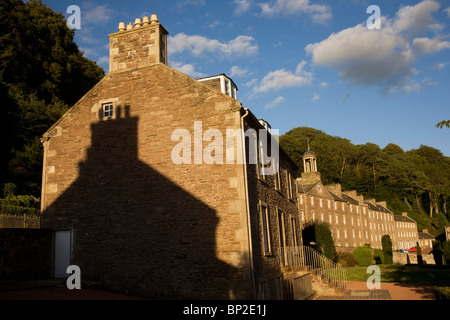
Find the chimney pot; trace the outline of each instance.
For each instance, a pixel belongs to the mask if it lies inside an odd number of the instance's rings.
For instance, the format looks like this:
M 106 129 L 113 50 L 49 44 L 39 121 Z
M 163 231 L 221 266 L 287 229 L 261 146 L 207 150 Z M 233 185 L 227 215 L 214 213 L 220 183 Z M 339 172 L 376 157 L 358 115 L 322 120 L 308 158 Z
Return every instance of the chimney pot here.
M 132 30 L 133 28 L 133 26 L 131 22 L 129 22 L 129 24 L 127 26 L 126 30 Z
M 125 31 L 126 29 L 125 23 L 124 22 L 120 22 L 118 27 L 118 31 Z
M 150 24 L 150 20 L 148 16 L 144 16 L 142 22 L 143 22 L 143 26 L 146 26 Z
M 156 14 L 152 14 L 151 17 L 151 23 L 158 23 L 158 18 Z
M 140 28 L 141 26 L 141 20 L 140 18 L 136 18 L 135 20 L 134 27 L 136 28 Z

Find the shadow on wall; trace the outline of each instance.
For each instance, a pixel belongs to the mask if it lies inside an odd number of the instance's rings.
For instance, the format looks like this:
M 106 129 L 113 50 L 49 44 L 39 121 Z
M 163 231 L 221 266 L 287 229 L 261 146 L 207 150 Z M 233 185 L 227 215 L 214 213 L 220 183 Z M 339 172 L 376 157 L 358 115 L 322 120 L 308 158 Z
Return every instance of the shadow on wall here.
M 88 151 L 87 160 L 79 164 L 79 176 L 65 192 L 44 211 L 44 227 L 56 230 L 72 229 L 73 233 L 73 246 L 72 263 L 83 265 L 81 272 L 83 280 L 83 268 L 101 268 L 96 271 L 96 278 L 109 279 L 110 284 L 124 282 L 145 285 L 142 270 L 151 270 L 151 281 L 146 284 L 154 287 L 152 293 L 155 297 L 165 299 L 229 299 L 237 274 L 237 270 L 216 257 L 216 229 L 218 218 L 215 211 L 138 159 L 137 133 L 138 129 L 138 117 L 129 116 L 129 106 L 125 106 L 123 117 L 120 113 L 120 106 L 115 120 L 100 121 L 91 125 L 92 140 Z

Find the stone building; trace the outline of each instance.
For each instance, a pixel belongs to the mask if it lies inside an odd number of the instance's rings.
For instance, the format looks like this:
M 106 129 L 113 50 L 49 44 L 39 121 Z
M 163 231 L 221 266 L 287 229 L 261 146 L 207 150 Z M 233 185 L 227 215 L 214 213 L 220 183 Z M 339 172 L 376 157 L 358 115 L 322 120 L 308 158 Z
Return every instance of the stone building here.
M 434 240 L 435 242 L 435 237 L 432 235 L 428 233 L 428 229 L 423 229 L 422 232 L 418 232 L 419 242 L 421 249 L 431 249 L 433 248 L 432 244 Z
M 43 135 L 42 227 L 53 230 L 55 235 L 54 273 L 56 277 L 67 277 L 66 270 L 68 264 L 79 265 L 84 276 L 106 281 L 110 286 L 120 288 L 129 285 L 158 298 L 188 299 L 214 299 L 283 298 L 283 281 L 292 275 L 293 270 L 285 271 L 280 253 L 284 247 L 301 245 L 301 230 L 296 200 L 295 163 L 279 148 L 279 157 L 264 165 L 258 165 L 266 152 L 278 149 L 278 144 L 267 130 L 265 125 L 236 99 L 237 86 L 225 75 L 196 80 L 167 65 L 167 33 L 155 14 L 127 26 L 121 22 L 117 32 L 110 35 L 110 72 L 84 96 Z M 228 132 L 244 132 L 253 134 L 229 137 Z M 269 168 L 274 166 L 278 169 L 275 175 L 267 174 Z M 246 161 L 256 155 L 256 161 Z
M 414 220 L 409 217 L 405 211 L 402 215 L 394 215 L 394 221 L 395 219 L 397 237 L 396 238 L 396 249 L 405 250 L 415 247 L 419 239 L 417 224 Z
M 323 184 L 317 167 L 316 156 L 313 151 L 308 150 L 303 154 L 304 168 L 301 178 L 297 179 L 297 184 L 300 220 L 304 226 L 318 221 L 328 223 L 332 232 L 334 242 L 337 250 L 352 250 L 357 247 L 368 244 L 373 248 L 382 248 L 382 235 L 389 235 L 391 239 L 394 250 L 411 248 L 418 241 L 417 228 L 415 221 L 408 217 L 394 214 L 388 209 L 385 202 L 378 202 L 374 199 L 366 199 L 361 195 L 357 195 L 356 191 L 343 191 L 340 184 L 328 185 Z

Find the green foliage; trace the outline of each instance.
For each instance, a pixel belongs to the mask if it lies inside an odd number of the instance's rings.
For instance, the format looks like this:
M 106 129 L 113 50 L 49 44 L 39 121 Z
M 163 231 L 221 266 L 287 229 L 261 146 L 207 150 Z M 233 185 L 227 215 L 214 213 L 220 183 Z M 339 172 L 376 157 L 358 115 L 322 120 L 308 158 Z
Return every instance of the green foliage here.
M 442 246 L 440 241 L 433 241 L 432 246 L 433 246 L 433 250 L 431 251 L 436 264 L 438 266 L 443 264 L 443 253 Z
M 68 28 L 63 13 L 56 13 L 39 1 L 33 0 L 25 2 L 17 0 L 2 0 L 0 4 L 1 17 L 0 22 L 0 100 L 2 104 L 0 111 L 0 133 L 2 140 L 0 147 L 0 184 L 11 180 L 17 185 L 19 191 L 39 196 L 42 165 L 42 148 L 39 139 L 46 130 L 97 82 L 103 77 L 104 71 L 93 62 L 85 58 L 74 41 L 74 31 Z
M 354 253 L 348 252 L 340 252 L 338 255 L 338 262 L 341 266 L 346 267 L 353 267 L 357 265 L 357 263 L 353 254 Z
M 331 230 L 328 224 L 324 222 L 315 222 L 305 226 L 305 227 L 302 233 L 303 237 L 303 243 L 308 244 L 312 242 L 316 243 L 317 247 L 317 250 L 323 254 L 329 259 L 335 262 L 337 262 L 338 257 L 335 248 L 334 242 L 332 236 Z
M 422 252 L 419 242 L 416 243 L 417 253 L 417 257 L 418 263 L 419 265 L 423 264 L 423 261 Z
M 38 208 L 38 203 L 33 196 L 25 195 L 16 195 L 16 188 L 15 184 L 11 183 L 6 183 L 4 186 L 4 198 L 0 200 L 0 214 L 11 215 L 23 215 L 36 216 L 40 214 L 40 210 Z
M 370 248 L 366 246 L 361 246 L 356 248 L 353 252 L 355 259 L 360 266 L 367 266 L 371 265 L 373 261 L 372 252 Z
M 384 264 L 393 264 L 393 256 L 392 241 L 389 235 L 383 235 L 381 241 L 382 239 L 382 254 L 383 258 L 382 260 Z
M 4 186 L 4 191 L 3 191 L 5 199 L 6 198 L 11 197 L 16 195 L 17 191 L 17 186 L 13 183 L 5 183 Z
M 444 259 L 447 265 L 450 265 L 450 241 L 445 241 L 443 247 L 443 253 Z
M 385 258 L 384 253 L 382 249 L 374 249 L 374 253 L 373 257 L 377 265 L 378 264 L 384 264 L 385 262 Z
M 436 298 L 436 300 L 450 300 L 450 287 L 446 286 L 434 286 L 433 288 L 435 292 Z

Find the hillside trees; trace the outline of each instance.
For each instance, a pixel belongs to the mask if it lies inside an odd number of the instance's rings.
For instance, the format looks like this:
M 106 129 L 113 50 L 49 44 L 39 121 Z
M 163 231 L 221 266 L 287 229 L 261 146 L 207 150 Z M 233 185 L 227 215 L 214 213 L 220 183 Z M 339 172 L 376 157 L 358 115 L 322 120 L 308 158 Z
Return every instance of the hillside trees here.
M 17 184 L 21 192 L 40 196 L 40 189 L 42 150 L 39 139 L 46 130 L 73 104 L 96 83 L 103 77 L 104 71 L 96 63 L 85 58 L 73 40 L 75 32 L 67 27 L 64 16 L 60 13 L 56 13 L 39 1 L 32 0 L 25 3 L 18 0 L 2 0 L 0 4 L 0 98 L 2 102 L 0 109 L 0 133 L 3 139 L 0 148 L 0 185 L 9 182 Z

